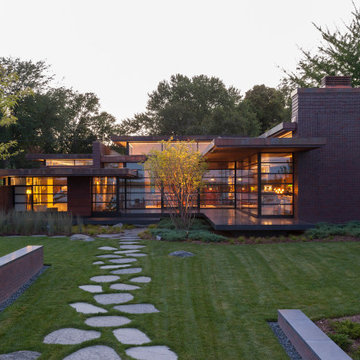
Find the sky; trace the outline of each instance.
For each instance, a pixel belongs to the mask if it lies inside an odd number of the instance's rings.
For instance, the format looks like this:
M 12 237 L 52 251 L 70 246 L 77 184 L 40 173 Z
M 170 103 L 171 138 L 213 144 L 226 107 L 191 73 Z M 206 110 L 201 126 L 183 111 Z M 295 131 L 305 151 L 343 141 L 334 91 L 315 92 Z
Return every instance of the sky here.
M 174 74 L 180 73 L 190 77 L 201 74 L 219 77 L 228 86 L 235 86 L 243 94 L 258 83 L 276 88 L 283 76 L 281 69 L 294 70 L 300 57 L 299 47 L 315 50 L 320 41 L 319 33 L 312 24 L 343 28 L 343 23 L 349 23 L 353 6 L 351 0 L 218 0 L 5 0 L 0 0 L 1 17 L 0 56 L 18 57 L 24 60 L 45 60 L 56 75 L 56 83 L 83 92 L 94 92 L 100 99 L 102 109 L 114 115 L 119 122 L 137 113 L 145 111 L 148 94 L 156 89 L 158 83 Z

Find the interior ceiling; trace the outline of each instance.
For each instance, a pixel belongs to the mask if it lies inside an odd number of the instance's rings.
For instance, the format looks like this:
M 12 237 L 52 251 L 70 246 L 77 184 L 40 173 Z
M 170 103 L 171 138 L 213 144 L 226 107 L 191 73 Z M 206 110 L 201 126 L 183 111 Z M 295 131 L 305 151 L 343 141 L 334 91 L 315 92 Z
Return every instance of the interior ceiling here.
M 304 151 L 304 149 L 294 148 L 272 148 L 268 147 L 264 148 L 236 148 L 232 147 L 226 148 L 225 147 L 221 148 L 215 148 L 203 156 L 210 161 L 231 161 L 240 160 L 255 154 L 259 152 L 277 152 L 275 153 L 293 152 Z

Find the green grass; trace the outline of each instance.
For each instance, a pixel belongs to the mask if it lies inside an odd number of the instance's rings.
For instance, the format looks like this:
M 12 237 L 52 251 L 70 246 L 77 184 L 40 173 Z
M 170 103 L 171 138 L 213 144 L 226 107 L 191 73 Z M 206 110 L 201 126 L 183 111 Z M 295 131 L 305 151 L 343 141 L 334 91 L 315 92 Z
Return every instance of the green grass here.
M 149 241 L 146 250 L 151 256 L 139 259 L 144 274 L 153 277 L 152 283 L 142 285 L 142 289 L 133 292 L 135 296 L 134 302 L 151 302 L 162 312 L 156 314 L 138 315 L 125 315 L 132 319 L 131 326 L 143 331 L 157 344 L 166 344 L 179 355 L 179 359 L 193 360 L 288 359 L 266 322 L 277 318 L 276 310 L 280 308 L 299 308 L 313 319 L 337 317 L 360 313 L 359 293 L 360 281 L 360 243 L 355 242 L 331 243 L 296 243 L 240 246 L 217 244 L 174 243 L 158 241 Z M 103 330 L 101 339 L 75 346 L 43 345 L 42 338 L 52 331 L 64 327 L 90 328 L 83 323 L 87 316 L 75 312 L 68 304 L 77 301 L 87 301 L 95 304 L 92 296 L 76 287 L 82 284 L 88 284 L 91 276 L 105 273 L 92 264 L 96 254 L 103 253 L 96 248 L 102 245 L 117 246 L 117 240 L 102 240 L 91 243 L 71 242 L 66 239 L 2 238 L 0 242 L 0 256 L 29 244 L 45 244 L 45 263 L 53 265 L 15 303 L 0 314 L 0 354 L 23 349 L 43 352 L 41 359 L 60 359 L 81 347 L 91 344 L 106 344 L 118 351 L 122 359 L 128 359 L 124 352 L 125 347 L 117 342 L 109 329 Z M 182 249 L 197 254 L 191 258 L 174 258 L 168 256 L 169 252 Z M 105 306 L 111 314 L 119 314 L 109 306 Z M 123 275 L 120 280 L 125 282 L 130 276 Z

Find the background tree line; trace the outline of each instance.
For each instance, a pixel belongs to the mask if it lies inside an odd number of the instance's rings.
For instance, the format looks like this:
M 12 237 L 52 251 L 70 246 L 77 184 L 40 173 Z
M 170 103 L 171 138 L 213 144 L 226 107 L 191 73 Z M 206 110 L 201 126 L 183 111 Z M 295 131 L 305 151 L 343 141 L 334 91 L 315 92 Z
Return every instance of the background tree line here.
M 99 98 L 93 93 L 82 93 L 63 87 L 53 86 L 54 77 L 50 72 L 49 66 L 43 61 L 35 62 L 9 58 L 0 58 L 0 118 L 9 120 L 0 122 L 0 149 L 8 151 L 11 143 L 12 152 L 18 154 L 3 162 L 1 166 L 14 167 L 28 166 L 23 158 L 26 152 L 63 153 L 90 153 L 92 141 L 97 140 L 108 142 L 111 134 L 128 135 L 142 134 L 151 135 L 188 135 L 193 134 L 257 136 L 282 121 L 290 121 L 291 106 L 290 95 L 292 90 L 298 87 L 319 87 L 323 76 L 328 75 L 351 75 L 354 86 L 360 86 L 360 11 L 354 4 L 352 20 L 341 30 L 314 25 L 321 35 L 322 41 L 314 52 L 301 49 L 302 58 L 294 71 L 283 70 L 284 76 L 277 89 L 261 85 L 256 85 L 242 96 L 236 87 L 228 87 L 218 78 L 201 75 L 190 78 L 180 74 L 174 75 L 168 80 L 161 81 L 155 90 L 149 94 L 145 112 L 137 114 L 118 123 L 112 115 L 100 110 Z M 2 107 L 12 95 L 21 94 L 9 107 Z M 6 113 L 11 107 L 12 115 Z M 16 74 L 16 79 L 12 78 Z

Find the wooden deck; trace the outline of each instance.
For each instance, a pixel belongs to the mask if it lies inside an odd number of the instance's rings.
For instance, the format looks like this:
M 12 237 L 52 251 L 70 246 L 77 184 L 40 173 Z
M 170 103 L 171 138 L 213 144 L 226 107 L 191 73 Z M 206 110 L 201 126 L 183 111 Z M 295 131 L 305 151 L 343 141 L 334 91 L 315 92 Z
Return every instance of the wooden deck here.
M 239 210 L 231 209 L 201 209 L 200 213 L 210 222 L 214 230 L 225 231 L 237 231 L 245 230 L 254 231 L 252 230 L 261 231 L 267 230 L 276 231 L 302 231 L 313 227 L 314 225 L 309 223 L 303 222 L 293 218 L 257 218 L 249 215 Z

